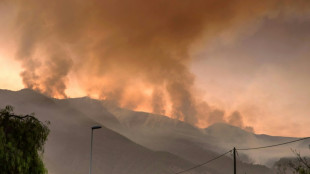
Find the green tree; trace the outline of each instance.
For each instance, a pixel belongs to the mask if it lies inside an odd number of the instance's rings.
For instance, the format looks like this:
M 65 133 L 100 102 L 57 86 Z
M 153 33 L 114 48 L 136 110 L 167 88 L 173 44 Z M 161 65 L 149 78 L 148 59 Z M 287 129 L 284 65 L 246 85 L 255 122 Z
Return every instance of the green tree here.
M 310 174 L 310 165 L 309 158 L 305 157 L 302 157 L 300 153 L 295 150 L 292 150 L 296 157 L 295 159 L 285 158 L 280 159 L 279 161 L 275 163 L 275 166 L 278 171 L 278 174 L 286 174 L 287 172 L 295 174 Z M 310 149 L 310 146 L 309 147 Z
M 6 106 L 5 108 L 0 110 L 0 173 L 11 174 L 43 174 L 47 173 L 47 169 L 45 168 L 42 160 L 42 156 L 44 152 L 44 145 L 47 139 L 50 130 L 48 129 L 49 122 L 43 123 L 33 116 L 35 114 L 27 115 L 14 115 L 12 106 Z

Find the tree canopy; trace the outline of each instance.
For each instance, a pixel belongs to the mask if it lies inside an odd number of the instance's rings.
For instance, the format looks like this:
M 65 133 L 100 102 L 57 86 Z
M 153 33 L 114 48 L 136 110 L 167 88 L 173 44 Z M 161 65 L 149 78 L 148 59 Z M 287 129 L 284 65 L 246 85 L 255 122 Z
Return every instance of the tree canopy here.
M 44 152 L 44 145 L 47 139 L 48 135 L 50 131 L 48 127 L 49 122 L 44 123 L 35 118 L 34 114 L 28 115 L 14 115 L 12 106 L 6 106 L 5 108 L 0 110 L 0 173 L 13 174 L 43 174 L 47 173 L 47 169 L 45 168 L 42 160 L 42 156 Z
M 296 157 L 295 159 L 289 158 L 282 158 L 278 161 L 275 163 L 275 167 L 278 171 L 276 172 L 279 174 L 293 173 L 294 174 L 310 174 L 310 158 L 308 157 L 302 157 L 300 153 L 296 150 L 292 150 Z M 310 145 L 309 148 L 310 150 Z

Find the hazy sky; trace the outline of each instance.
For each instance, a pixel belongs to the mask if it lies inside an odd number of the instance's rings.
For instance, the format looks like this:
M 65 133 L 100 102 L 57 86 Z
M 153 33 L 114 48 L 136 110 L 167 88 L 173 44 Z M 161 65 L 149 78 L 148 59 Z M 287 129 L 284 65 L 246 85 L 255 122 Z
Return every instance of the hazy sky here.
M 206 0 L 170 0 L 153 0 L 149 1 L 139 0 L 90 0 L 47 1 L 31 0 L 26 2 L 21 0 L 2 0 L 0 4 L 0 88 L 15 90 L 27 87 L 56 98 L 75 97 L 87 95 L 95 98 L 112 100 L 124 107 L 167 115 L 203 127 L 216 122 L 226 122 L 259 133 L 288 136 L 309 136 L 310 128 L 310 78 L 310 1 L 306 0 L 259 0 L 234 0 L 230 1 Z
M 204 90 L 204 98 L 210 103 L 229 111 L 234 110 L 239 110 L 248 124 L 253 125 L 256 131 L 262 133 L 270 133 L 276 135 L 289 135 L 293 136 L 296 133 L 301 136 L 308 136 L 310 130 L 307 125 L 310 123 L 310 48 L 310 16 L 303 16 L 286 18 L 284 17 L 279 17 L 272 19 L 265 19 L 250 33 L 242 36 L 226 43 L 215 44 L 212 48 L 204 50 L 193 63 L 191 68 L 196 77 L 197 86 Z

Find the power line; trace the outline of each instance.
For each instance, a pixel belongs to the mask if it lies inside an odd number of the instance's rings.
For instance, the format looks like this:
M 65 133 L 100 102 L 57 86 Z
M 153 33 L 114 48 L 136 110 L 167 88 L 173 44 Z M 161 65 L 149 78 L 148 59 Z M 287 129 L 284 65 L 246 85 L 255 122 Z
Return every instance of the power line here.
M 205 162 L 190 168 L 176 173 L 174 174 L 178 174 L 186 172 L 202 166 L 215 160 L 222 157 L 223 156 L 233 151 L 231 150 L 228 151 L 216 157 Z
M 256 147 L 250 148 L 240 148 L 235 150 L 242 150 L 240 151 L 245 150 L 254 150 L 268 148 L 272 147 L 279 146 L 292 143 L 300 141 L 307 139 L 310 139 L 310 137 L 304 137 L 306 138 L 302 138 L 295 140 L 286 142 L 278 144 L 271 145 L 267 146 Z
M 239 148 L 234 150 L 240 150 L 240 151 L 245 150 L 254 150 L 267 148 L 279 146 L 288 144 L 304 140 L 309 139 L 310 139 L 310 137 L 304 137 L 306 138 L 302 138 L 295 140 L 286 142 L 272 145 L 266 146 L 257 147 L 249 148 Z M 174 174 L 178 174 L 186 172 L 202 166 L 207 164 L 219 158 L 220 158 L 225 155 L 233 151 L 233 150 L 230 150 L 216 157 L 205 162 L 190 168 L 176 173 Z

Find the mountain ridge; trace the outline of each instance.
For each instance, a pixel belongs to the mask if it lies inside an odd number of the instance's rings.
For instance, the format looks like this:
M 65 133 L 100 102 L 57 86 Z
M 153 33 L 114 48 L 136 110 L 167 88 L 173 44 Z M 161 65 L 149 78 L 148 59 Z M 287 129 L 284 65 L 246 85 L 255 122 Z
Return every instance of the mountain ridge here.
M 11 104 L 16 106 L 16 112 L 20 113 L 35 112 L 44 120 L 51 118 L 56 120 L 57 124 L 51 125 L 51 138 L 57 142 L 54 146 L 58 148 L 60 142 L 66 141 L 62 134 L 69 136 L 74 133 L 64 125 L 84 125 L 84 130 L 86 125 L 90 126 L 94 124 L 105 125 L 106 129 L 115 133 L 142 147 L 154 152 L 168 153 L 172 155 L 168 159 L 179 161 L 187 166 L 198 164 L 207 160 L 230 149 L 241 142 L 243 146 L 248 147 L 280 142 L 285 139 L 291 139 L 291 137 L 275 137 L 264 135 L 258 135 L 227 124 L 219 123 L 212 125 L 205 129 L 201 129 L 187 123 L 164 116 L 143 112 L 132 111 L 127 109 L 120 108 L 112 104 L 108 101 L 102 101 L 85 97 L 62 99 L 54 99 L 34 91 L 27 89 L 18 91 L 0 90 L 0 106 L 2 107 L 7 104 Z M 274 161 L 280 157 L 271 153 L 267 154 L 265 158 L 260 157 L 259 154 L 253 152 L 245 154 L 240 153 L 240 158 L 238 164 L 240 172 L 262 173 L 273 173 L 272 170 L 260 165 L 254 165 L 248 163 L 261 164 L 266 164 L 267 160 L 273 159 Z M 232 166 L 232 158 L 227 156 L 216 161 L 209 166 L 203 167 L 203 169 L 212 173 L 224 174 L 228 172 Z M 46 158 L 50 167 L 56 162 L 50 160 L 53 153 L 49 152 Z M 175 168 L 181 169 L 183 165 L 179 166 L 180 163 L 175 162 Z M 82 137 L 78 135 L 75 141 L 81 141 Z M 84 138 L 90 135 L 82 133 Z M 53 148 L 48 143 L 46 148 Z M 228 168 L 221 167 L 224 163 Z M 159 158 L 155 155 L 150 158 Z M 108 170 L 113 173 L 112 169 L 104 169 Z M 84 148 L 87 149 L 84 141 Z M 160 163 L 163 169 L 164 164 Z M 198 170 L 194 172 L 200 172 L 200 168 Z M 131 154 L 132 159 L 135 155 Z M 80 156 L 74 156 L 78 159 Z M 66 170 L 62 168 L 58 170 Z M 105 149 L 100 150 L 105 152 Z M 107 159 L 100 159 L 104 161 Z
M 88 172 L 89 163 L 90 127 L 99 123 L 92 120 L 85 116 L 73 108 L 62 107 L 63 103 L 52 102 L 51 98 L 46 98 L 42 95 L 35 96 L 31 99 L 23 98 L 21 94 L 28 96 L 29 91 L 7 93 L 0 90 L 0 108 L 8 104 L 15 106 L 16 113 L 27 113 L 31 110 L 36 112 L 36 117 L 43 121 L 48 120 L 51 122 L 50 127 L 51 131 L 45 146 L 44 160 L 50 174 L 73 173 L 80 174 Z M 101 129 L 94 132 L 94 140 L 93 169 L 94 173 L 109 173 L 126 174 L 130 173 L 134 174 L 151 173 L 170 173 L 183 170 L 194 165 L 190 162 L 167 152 L 158 152 L 152 151 L 136 143 L 114 131 L 103 126 Z M 53 103 L 52 108 L 48 111 L 39 104 L 46 105 L 41 101 L 45 101 L 50 104 Z M 200 174 L 201 169 L 194 172 Z M 14 98 L 18 95 L 18 99 Z

